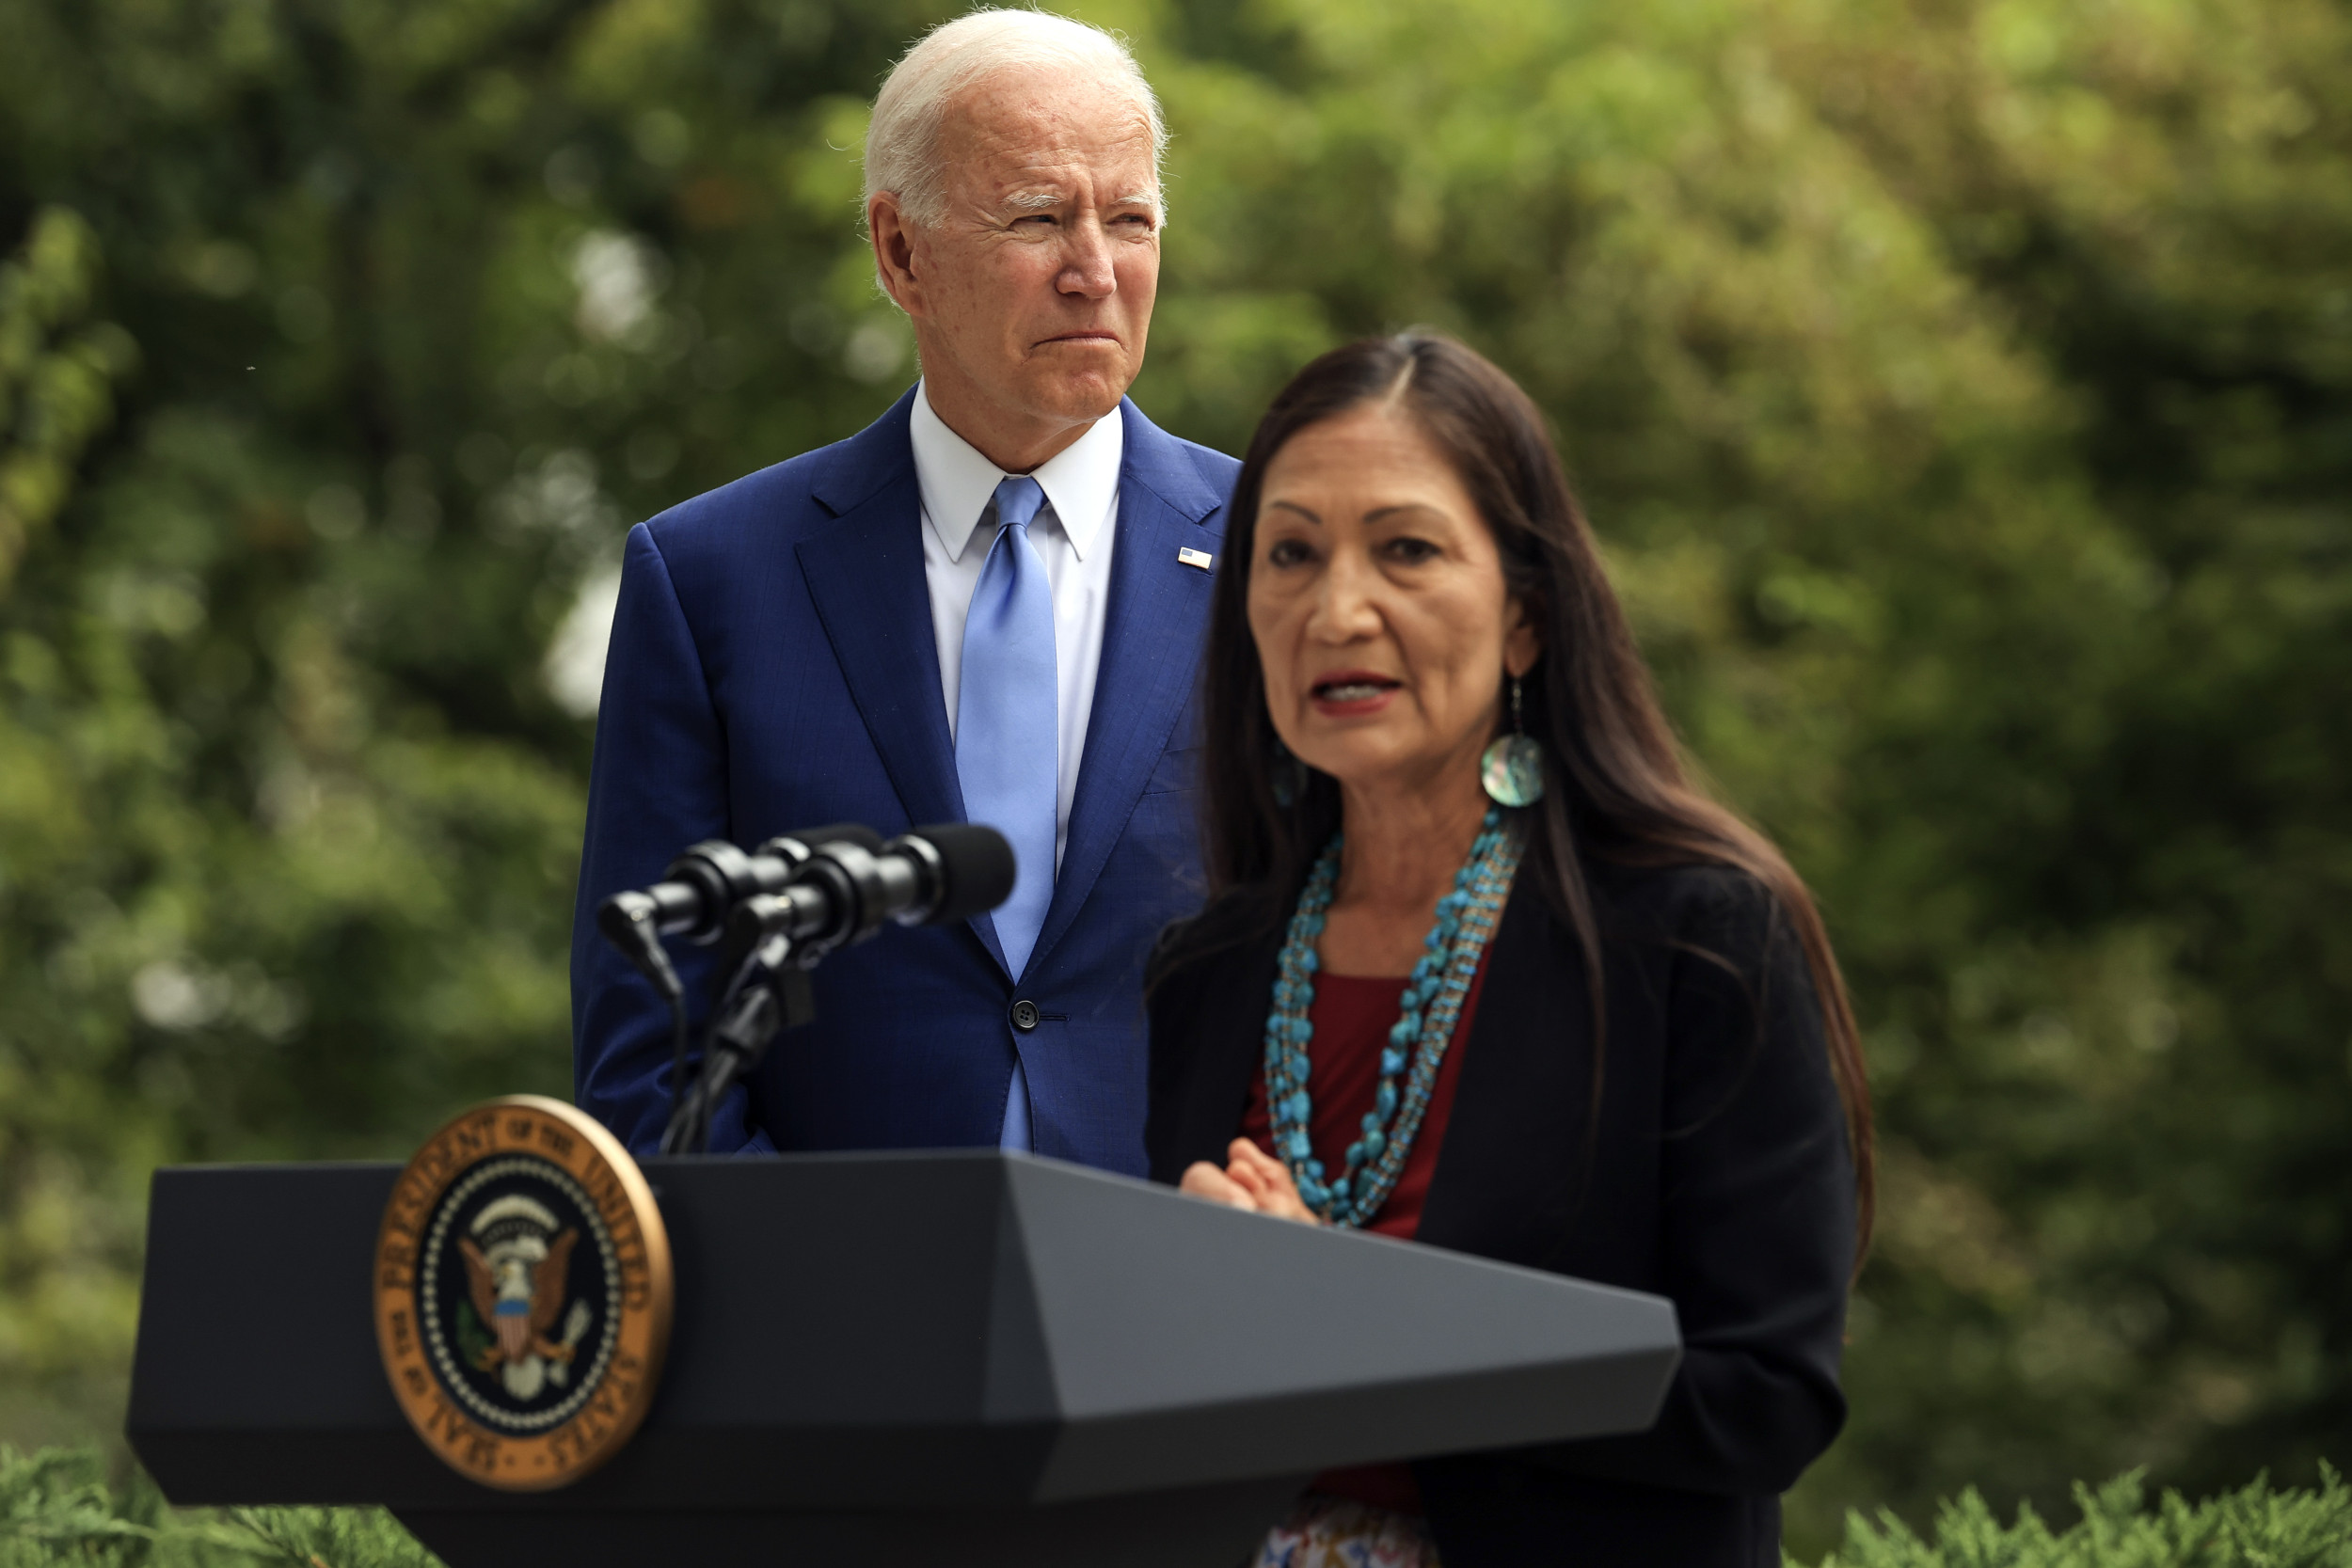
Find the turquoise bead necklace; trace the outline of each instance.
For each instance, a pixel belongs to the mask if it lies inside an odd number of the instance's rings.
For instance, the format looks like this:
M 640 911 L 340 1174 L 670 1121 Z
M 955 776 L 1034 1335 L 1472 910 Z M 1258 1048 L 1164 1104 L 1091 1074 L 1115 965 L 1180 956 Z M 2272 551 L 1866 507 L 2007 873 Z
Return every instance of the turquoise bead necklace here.
M 1436 919 L 1403 993 L 1402 1012 L 1382 1053 L 1374 1109 L 1361 1119 L 1361 1136 L 1345 1150 L 1345 1169 L 1330 1178 L 1310 1141 L 1312 1112 L 1309 1083 L 1316 948 L 1335 890 L 1343 836 L 1335 834 L 1311 870 L 1287 930 L 1266 1027 L 1264 1069 L 1275 1154 L 1288 1164 L 1303 1203 L 1333 1227 L 1359 1227 L 1371 1222 L 1393 1188 L 1423 1119 L 1463 1005 L 1512 884 L 1524 842 L 1517 825 L 1491 805 L 1453 889 L 1438 901 Z

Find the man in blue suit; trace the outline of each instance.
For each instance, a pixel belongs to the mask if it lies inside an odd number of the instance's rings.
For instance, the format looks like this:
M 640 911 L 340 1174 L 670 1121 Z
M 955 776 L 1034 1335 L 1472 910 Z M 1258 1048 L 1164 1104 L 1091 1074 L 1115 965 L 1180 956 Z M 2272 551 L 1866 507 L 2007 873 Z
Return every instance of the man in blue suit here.
M 1095 28 L 1032 11 L 981 11 L 934 30 L 899 63 L 879 95 L 866 149 L 867 218 L 881 283 L 914 323 L 923 380 L 865 432 L 681 504 L 630 531 L 600 711 L 572 959 L 577 1099 L 638 1151 L 654 1148 L 669 1113 L 667 1009 L 596 933 L 594 908 L 612 891 L 654 882 L 676 850 L 707 837 L 750 845 L 792 829 L 854 819 L 888 835 L 916 824 L 970 819 L 1000 828 L 1014 846 L 1019 876 L 1005 906 L 964 926 L 898 930 L 832 956 L 815 976 L 817 1022 L 787 1033 L 713 1119 L 714 1150 L 1006 1146 L 1141 1176 L 1147 1061 L 1140 969 L 1158 928 L 1199 904 L 1191 696 L 1234 462 L 1159 431 L 1123 396 L 1142 362 L 1160 256 L 1160 109 L 1131 55 Z M 710 950 L 685 948 L 679 966 L 693 998 L 707 998 Z

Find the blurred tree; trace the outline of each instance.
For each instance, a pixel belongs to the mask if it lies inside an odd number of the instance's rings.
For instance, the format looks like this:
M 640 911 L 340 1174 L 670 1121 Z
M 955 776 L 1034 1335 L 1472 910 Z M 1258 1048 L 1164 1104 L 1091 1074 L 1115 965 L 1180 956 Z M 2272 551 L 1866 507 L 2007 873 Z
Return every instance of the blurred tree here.
M 98 1157 L 94 1171 L 60 1171 L 56 1134 L 88 1117 L 87 1085 L 76 1073 L 59 1081 L 0 1033 L 0 1363 L 72 1375 L 95 1367 L 103 1379 L 119 1359 L 137 1245 L 129 1221 L 150 1118 L 134 1108 L 87 1148 Z M 64 506 L 82 448 L 112 416 L 112 384 L 134 362 L 135 349 L 119 327 L 86 319 L 96 266 L 92 235 L 72 213 L 53 208 L 38 214 L 21 254 L 0 265 L 0 604 L 6 604 L 17 561 Z M 105 750 L 103 716 L 72 737 L 43 736 L 39 711 L 59 684 L 55 650 L 14 627 L 12 618 L 0 624 L 0 673 L 11 699 L 0 711 L 0 907 L 31 910 L 60 882 L 59 839 L 88 826 L 72 808 L 72 739 Z M 0 946 L 0 990 L 12 1023 L 34 1022 L 42 1011 L 40 971 L 12 942 Z
M 1708 0 L 1663 10 L 1502 0 L 1140 0 L 1079 8 L 1133 33 L 1171 110 L 1172 227 L 1142 405 L 1180 432 L 1238 451 L 1267 395 L 1307 356 L 1347 335 L 1431 321 L 1495 354 L 1550 409 L 1686 738 L 1727 796 L 1786 841 L 1823 895 L 1864 1014 L 1887 1136 L 1883 1232 L 1853 1320 L 1851 1433 L 1799 1492 L 1794 1544 L 1818 1555 L 1847 1504 L 1924 1510 L 1964 1484 L 2065 1512 L 2064 1478 L 2151 1464 L 2159 1481 L 2302 1481 L 2352 1426 L 2352 1152 L 2351 730 L 2333 721 L 2352 654 L 2352 18 L 2329 0 Z M 121 405 L 72 502 L 5 500 L 22 561 L 0 594 L 0 1427 L 52 1397 L 95 1419 L 127 1325 L 138 1180 L 157 1157 L 402 1151 L 445 1109 L 488 1091 L 565 1083 L 563 954 L 590 708 L 621 528 L 670 501 L 861 426 L 912 376 L 908 333 L 876 295 L 854 228 L 863 104 L 889 57 L 944 8 L 721 0 L 0 0 L 0 234 L 39 230 L 0 316 L 0 388 L 63 356 L 72 419 L 14 429 L 0 470 L 63 474 L 112 380 Z M 89 233 L 107 264 L 85 319 Z
M 847 263 L 856 184 L 858 98 L 921 18 L 878 7 L 854 17 L 809 6 L 40 3 L 0 0 L 0 233 L 23 235 L 37 202 L 56 208 L 8 282 L 0 377 L 11 412 L 0 479 L 0 1375 L 11 1437 L 111 1424 L 133 1312 L 140 1190 L 157 1159 L 393 1153 L 457 1104 L 503 1089 L 563 1092 L 569 1082 L 564 955 L 599 640 L 592 624 L 544 660 L 582 584 L 616 562 L 623 526 L 663 503 L 855 427 L 898 391 L 909 341 Z M 72 504 L 59 511 L 65 476 L 136 341 L 144 357 Z M 116 324 L 69 338 L 96 249 L 109 260 L 95 308 Z

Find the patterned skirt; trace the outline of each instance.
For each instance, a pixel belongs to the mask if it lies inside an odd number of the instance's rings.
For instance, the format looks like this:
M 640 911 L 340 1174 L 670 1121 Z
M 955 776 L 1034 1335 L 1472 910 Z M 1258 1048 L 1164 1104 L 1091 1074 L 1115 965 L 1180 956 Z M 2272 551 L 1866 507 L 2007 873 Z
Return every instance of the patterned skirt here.
M 1439 1558 L 1422 1518 L 1377 1508 L 1357 1501 L 1311 1492 L 1301 1497 L 1287 1519 L 1269 1531 L 1248 1568 L 1439 1568 Z

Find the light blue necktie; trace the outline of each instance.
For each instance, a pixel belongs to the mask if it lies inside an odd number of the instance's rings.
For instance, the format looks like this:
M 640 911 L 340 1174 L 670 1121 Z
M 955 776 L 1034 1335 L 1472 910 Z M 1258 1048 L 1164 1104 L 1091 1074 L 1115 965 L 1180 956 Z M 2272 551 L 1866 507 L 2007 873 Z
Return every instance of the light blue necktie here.
M 1015 857 L 1016 878 L 1012 895 L 993 911 L 993 923 L 1008 966 L 1016 979 L 1023 974 L 1043 924 L 1055 883 L 1058 770 L 1058 695 L 1053 600 L 1042 562 L 1027 535 L 1046 498 L 1035 479 L 1018 475 L 1002 481 L 993 496 L 1000 527 L 972 597 L 965 625 L 959 691 L 956 759 L 968 821 L 993 826 L 1009 839 Z M 1016 1058 L 1000 1142 L 1005 1148 L 1031 1148 L 1025 1075 Z

